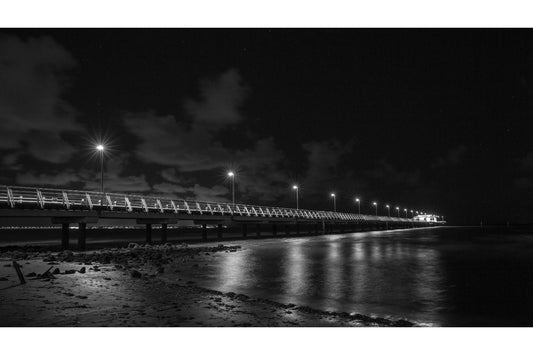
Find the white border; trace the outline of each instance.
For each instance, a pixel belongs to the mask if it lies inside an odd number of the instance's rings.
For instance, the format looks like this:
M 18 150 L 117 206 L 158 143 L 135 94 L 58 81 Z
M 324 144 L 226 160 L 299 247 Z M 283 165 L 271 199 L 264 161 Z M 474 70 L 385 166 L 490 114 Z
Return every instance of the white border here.
M 428 354 L 435 355 L 466 354 L 529 354 L 532 331 L 527 328 L 442 328 L 438 329 L 426 328 L 411 329 L 405 328 L 126 328 L 48 328 L 32 329 L 24 328 L 14 329 L 0 329 L 2 333 L 2 352 L 6 354 L 18 353 L 46 355 L 71 354 L 81 355 L 108 354 L 209 354 L 223 355 L 248 354 L 258 355 L 289 354 L 318 354 L 322 355 L 339 354 Z
M 0 26 L 5 27 L 530 27 L 533 23 L 530 1 L 512 0 L 501 1 L 487 0 L 353 0 L 291 0 L 190 0 L 186 1 L 156 0 L 145 1 L 133 0 L 98 0 L 84 1 L 62 0 L 19 0 L 17 1 L 4 1 L 0 13 Z
M 86 1 L 58 0 L 21 0 L 1 3 L 0 26 L 5 27 L 528 27 L 533 25 L 531 6 L 527 1 L 469 1 L 459 0 L 437 1 L 424 0 L 414 1 L 387 0 L 349 1 L 299 1 L 277 0 L 264 1 L 192 0 L 187 2 L 154 0 L 148 1 L 121 1 L 99 0 Z M 258 354 L 346 354 L 350 353 L 379 354 L 513 354 L 529 353 L 532 330 L 528 328 L 455 328 L 423 329 L 321 328 L 128 328 L 112 328 L 1 328 L 0 332 L 2 341 L 2 353 L 73 354 L 159 354 L 163 353 Z

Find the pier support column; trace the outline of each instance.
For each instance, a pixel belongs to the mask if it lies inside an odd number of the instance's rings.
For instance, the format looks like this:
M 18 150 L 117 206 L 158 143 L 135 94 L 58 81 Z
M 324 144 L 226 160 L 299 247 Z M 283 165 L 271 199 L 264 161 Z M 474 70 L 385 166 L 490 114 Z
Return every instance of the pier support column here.
M 296 223 L 295 227 L 296 229 L 296 235 L 299 236 L 300 236 L 300 227 L 299 223 Z
M 203 240 L 207 240 L 207 226 L 206 224 L 202 224 L 202 238 Z
M 62 249 L 68 249 L 69 247 L 69 223 L 62 223 Z
M 341 223 L 340 226 L 340 232 L 342 235 L 345 231 L 345 227 L 344 224 Z
M 290 227 L 287 223 L 287 225 L 285 225 L 285 233 L 286 237 L 289 237 L 290 235 Z
M 78 250 L 84 250 L 86 245 L 86 223 L 82 223 L 79 223 L 78 242 Z
M 162 243 L 166 243 L 167 241 L 167 226 L 169 226 L 165 223 L 164 222 L 161 226 L 161 241 Z
M 218 224 L 217 227 L 217 235 L 218 239 L 222 239 L 223 235 L 223 228 L 222 224 Z
M 278 225 L 274 224 L 272 226 L 272 233 L 273 237 L 277 237 L 277 226 Z
M 244 224 L 242 226 L 242 235 L 245 239 L 247 236 L 247 226 L 248 225 Z
M 315 223 L 314 226 L 314 235 L 318 235 L 319 233 L 319 228 L 318 223 Z
M 261 236 L 261 227 L 260 229 L 261 225 L 260 224 L 256 224 L 256 236 L 259 237 Z
M 152 225 L 151 223 L 147 223 L 146 226 L 146 242 L 147 244 L 151 244 L 152 242 Z

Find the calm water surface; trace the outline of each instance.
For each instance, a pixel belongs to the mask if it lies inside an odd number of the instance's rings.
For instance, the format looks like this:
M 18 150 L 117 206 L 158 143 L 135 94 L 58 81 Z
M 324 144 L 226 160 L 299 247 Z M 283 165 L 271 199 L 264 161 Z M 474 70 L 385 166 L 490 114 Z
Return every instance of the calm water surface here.
M 440 227 L 423 229 L 356 233 L 312 237 L 242 241 L 243 250 L 236 253 L 223 253 L 215 255 L 217 261 L 202 269 L 195 269 L 193 276 L 202 286 L 227 292 L 231 291 L 324 310 L 351 312 L 394 318 L 404 318 L 422 323 L 445 326 L 480 325 L 533 325 L 533 234 L 493 229 Z

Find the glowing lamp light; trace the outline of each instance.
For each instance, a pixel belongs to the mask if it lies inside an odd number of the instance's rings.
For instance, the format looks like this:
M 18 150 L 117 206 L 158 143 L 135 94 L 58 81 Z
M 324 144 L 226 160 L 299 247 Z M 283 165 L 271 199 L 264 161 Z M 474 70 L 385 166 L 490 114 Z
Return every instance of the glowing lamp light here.
M 355 199 L 356 202 L 360 202 L 360 199 L 358 198 Z
M 229 177 L 233 177 L 234 176 L 234 172 L 230 171 L 229 173 L 228 171 L 228 175 Z
M 293 185 L 292 189 L 293 188 L 295 190 L 299 189 L 298 188 L 298 186 L 297 185 Z
M 330 196 L 332 197 L 334 197 L 337 196 L 333 193 L 332 192 Z
M 104 150 L 104 146 L 101 144 L 100 144 L 96 146 L 96 148 L 98 151 L 102 151 Z
M 378 204 L 375 202 L 373 202 L 373 205 L 376 206 Z

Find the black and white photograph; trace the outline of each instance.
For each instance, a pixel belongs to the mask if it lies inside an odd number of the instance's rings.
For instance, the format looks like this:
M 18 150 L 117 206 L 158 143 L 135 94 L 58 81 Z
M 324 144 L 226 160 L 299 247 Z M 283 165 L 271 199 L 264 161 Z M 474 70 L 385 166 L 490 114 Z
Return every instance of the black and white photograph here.
M 8 26 L 0 28 L 0 325 L 2 329 L 95 328 L 124 328 L 124 336 L 135 337 L 133 328 L 165 328 L 177 337 L 191 327 L 200 333 L 219 328 L 291 331 L 287 328 L 348 330 L 353 340 L 367 328 L 393 328 L 398 330 L 376 330 L 380 340 L 390 333 L 420 335 L 419 328 L 528 328 L 533 326 L 533 124 L 533 30 L 526 27 L 343 26 L 171 26 L 53 26 Z

